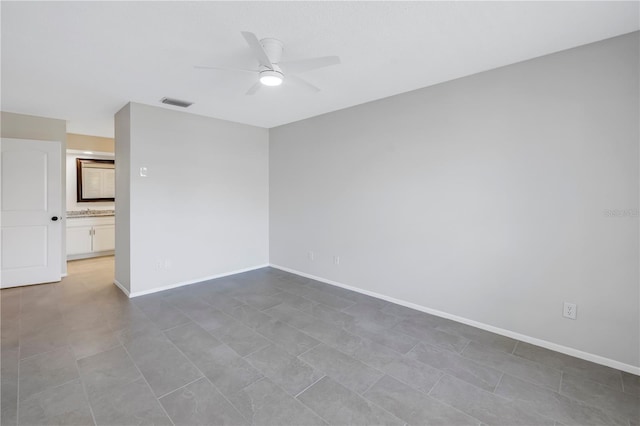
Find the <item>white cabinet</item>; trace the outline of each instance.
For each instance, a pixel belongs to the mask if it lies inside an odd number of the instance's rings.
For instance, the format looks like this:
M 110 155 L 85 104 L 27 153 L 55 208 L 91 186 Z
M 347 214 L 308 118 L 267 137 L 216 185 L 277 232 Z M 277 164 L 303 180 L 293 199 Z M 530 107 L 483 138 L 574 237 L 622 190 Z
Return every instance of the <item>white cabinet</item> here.
M 67 259 L 75 259 L 112 254 L 115 247 L 115 223 L 113 215 L 106 217 L 68 217 L 66 229 L 67 234 Z
M 67 226 L 66 237 L 67 235 L 67 256 L 80 254 L 91 253 L 92 249 L 92 226 Z M 76 219 L 71 219 L 75 221 Z
M 93 228 L 93 244 L 92 251 L 97 252 L 110 251 L 115 249 L 115 224 L 109 225 L 95 225 Z

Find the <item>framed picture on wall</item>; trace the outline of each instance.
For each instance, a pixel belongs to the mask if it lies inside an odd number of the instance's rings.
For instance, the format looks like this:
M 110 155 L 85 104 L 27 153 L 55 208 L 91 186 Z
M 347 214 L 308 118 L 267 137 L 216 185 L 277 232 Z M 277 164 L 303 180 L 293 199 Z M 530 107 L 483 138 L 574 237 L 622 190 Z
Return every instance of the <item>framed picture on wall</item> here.
M 115 201 L 115 160 L 88 159 L 76 158 L 77 178 L 77 202 L 102 202 Z

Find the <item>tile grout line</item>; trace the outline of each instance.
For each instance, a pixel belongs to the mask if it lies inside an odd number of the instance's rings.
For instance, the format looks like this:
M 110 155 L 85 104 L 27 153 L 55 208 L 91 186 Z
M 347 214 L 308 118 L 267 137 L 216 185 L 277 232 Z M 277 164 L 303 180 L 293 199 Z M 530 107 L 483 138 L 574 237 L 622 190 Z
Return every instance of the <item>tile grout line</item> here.
M 561 394 L 562 384 L 564 377 L 564 372 L 562 369 L 560 372 L 560 379 L 558 387 L 558 394 Z
M 353 391 L 345 386 L 344 387 L 362 399 L 369 404 L 377 408 L 391 416 L 393 418 L 400 420 L 404 425 L 409 424 L 406 421 L 377 403 L 369 399 L 369 398 L 363 395 L 367 392 L 360 394 L 357 392 Z M 374 383 L 374 385 L 378 383 L 385 376 L 383 376 Z M 372 384 L 367 390 L 368 392 L 373 386 Z
M 500 385 L 506 373 L 504 372 L 500 372 L 502 373 L 499 379 L 492 392 L 491 393 L 495 394 L 496 391 Z
M 311 387 L 311 385 L 308 387 L 293 398 L 313 413 L 320 419 L 324 421 L 327 425 L 331 425 L 332 423 L 321 415 L 321 414 L 308 405 L 303 401 L 298 398 L 298 396 Z M 315 382 L 312 385 L 318 382 L 323 378 L 328 376 L 323 376 L 323 377 L 319 379 Z
M 464 351 L 465 351 L 472 341 L 472 340 L 467 339 L 468 341 L 460 351 L 460 352 L 457 353 L 460 355 L 462 355 Z
M 320 344 L 324 344 L 329 346 L 332 347 L 326 343 L 317 339 L 314 339 L 321 343 L 318 344 L 318 345 L 314 345 L 314 346 L 295 356 L 295 357 L 306 364 L 308 364 L 307 362 L 299 358 L 300 357 L 314 349 L 318 347 L 319 345 Z
M 520 379 L 537 387 L 539 387 L 565 398 L 581 407 L 586 407 L 597 410 L 605 414 L 614 418 L 621 419 L 625 419 L 624 415 L 610 409 L 595 405 L 588 402 L 560 392 L 560 390 L 556 391 L 541 385 L 536 384 L 526 380 Z M 532 409 L 532 412 L 536 413 L 542 416 L 559 423 L 557 420 L 552 418 L 546 413 L 536 409 Z M 559 387 L 561 388 L 564 375 L 564 371 L 561 371 L 561 378 Z M 594 383 L 604 386 L 604 385 L 594 381 Z
M 403 354 L 400 355 L 405 356 L 416 348 L 419 344 L 423 343 L 422 341 L 418 340 L 418 341 L 410 350 Z
M 24 361 L 32 359 L 41 355 L 43 355 L 63 349 L 64 347 L 69 345 L 68 342 L 67 344 L 53 348 L 54 349 L 47 350 L 43 352 L 37 353 L 24 358 L 20 359 L 20 361 Z M 75 360 L 75 356 L 74 354 L 74 358 Z
M 377 370 L 385 374 L 410 388 L 423 394 L 428 395 L 431 391 L 440 381 L 443 376 L 447 374 L 445 371 L 423 363 L 417 360 L 414 360 L 410 358 L 406 358 L 409 360 L 413 360 L 434 370 L 441 374 L 436 381 L 431 387 L 428 392 L 418 389 L 414 386 L 395 376 L 394 375 L 381 370 Z M 405 355 L 402 355 L 403 360 Z
M 300 298 L 312 304 L 319 305 L 329 309 L 333 310 L 337 313 L 345 314 L 350 316 L 354 318 L 353 315 L 342 311 L 351 308 L 349 307 L 355 306 L 356 302 L 354 304 L 342 309 L 337 309 L 321 302 L 316 301 L 298 294 L 290 292 L 285 289 L 281 291 L 292 296 Z M 313 312 L 308 312 L 291 305 L 282 302 L 276 306 L 282 305 L 300 312 L 315 319 L 315 320 L 324 322 L 330 325 L 335 326 L 340 329 L 344 331 L 349 332 L 344 326 L 339 326 L 335 324 L 330 323 L 316 315 L 313 314 Z
M 252 328 L 246 323 L 232 316 L 221 310 L 219 311 L 228 316 L 232 319 L 250 330 L 267 341 L 268 341 L 270 345 L 274 345 L 288 354 L 297 358 L 304 353 L 305 353 L 318 346 L 319 345 L 315 345 L 298 355 L 294 355 L 285 350 L 282 346 L 257 330 L 257 328 Z M 269 346 L 261 347 L 244 356 L 241 355 L 219 338 L 212 334 L 213 330 L 207 330 L 198 324 L 196 322 L 195 324 L 221 343 L 226 346 L 243 359 L 264 349 Z M 263 314 L 274 320 L 279 321 L 315 340 L 321 343 L 325 343 L 316 339 L 290 324 L 273 317 L 261 311 L 257 311 Z M 250 305 L 244 305 L 250 307 Z M 249 363 L 252 367 L 254 366 Z M 303 362 L 305 361 L 299 360 Z
M 352 355 L 347 353 L 340 349 L 322 340 L 316 339 L 322 344 L 342 354 L 343 355 L 348 357 L 356 362 L 361 364 L 368 368 L 373 370 L 383 375 L 387 374 L 384 370 L 380 369 L 369 364 Z M 310 349 L 297 356 L 299 357 L 312 350 L 318 347 L 320 345 L 316 345 Z M 299 360 L 315 369 L 312 365 L 305 361 L 301 359 Z M 354 336 L 360 339 L 367 339 L 367 338 L 352 334 Z M 399 353 L 400 357 L 402 357 L 405 355 Z M 392 349 L 385 346 L 385 348 L 392 350 Z M 378 343 L 376 342 L 370 340 L 374 343 Z M 383 347 L 384 345 L 379 344 Z M 348 331 L 344 330 L 350 334 Z
M 166 393 L 156 397 L 156 399 L 160 400 L 161 399 L 168 395 L 180 390 L 206 377 L 203 375 L 185 384 Z M 199 369 L 198 371 L 202 374 L 202 373 Z
M 281 290 L 285 292 L 302 298 L 310 301 L 314 303 L 320 304 L 336 311 L 344 313 L 343 311 L 350 308 L 359 302 L 354 302 L 339 296 L 337 296 L 331 293 L 327 292 L 311 287 L 305 287 L 308 285 L 304 283 L 303 288 L 307 288 L 309 290 L 315 291 L 319 292 L 324 295 L 334 297 L 345 301 L 351 303 L 347 306 L 339 309 L 324 303 L 302 295 L 288 291 L 285 289 Z M 301 284 L 295 283 L 293 283 L 299 285 Z
M 90 355 L 85 355 L 79 358 L 76 358 L 76 362 L 93 356 L 98 355 L 111 350 L 115 349 L 120 346 L 122 346 L 122 342 L 115 336 L 117 343 L 98 352 L 89 354 Z M 113 333 L 116 333 L 111 330 L 109 330 Z M 73 347 L 72 349 L 71 347 L 72 351 L 73 353 Z M 75 353 L 74 351 L 74 355 L 75 357 Z
M 562 384 L 564 377 L 564 372 L 565 371 L 561 370 L 561 377 L 559 386 L 558 391 L 555 391 L 540 385 L 534 384 L 534 385 L 542 388 L 554 393 L 567 399 L 575 403 L 580 406 L 594 408 L 615 418 L 624 418 L 624 415 L 612 410 L 611 409 L 592 404 L 584 400 L 579 399 L 573 396 L 565 394 L 561 392 Z M 591 380 L 599 386 L 603 386 L 607 388 L 612 389 L 607 386 L 595 381 Z M 547 414 L 538 413 L 544 416 Z M 531 384 L 528 380 L 527 382 Z M 536 410 L 533 411 L 537 412 Z
M 382 376 L 369 385 L 366 390 L 358 394 L 362 395 L 360 396 L 367 398 L 363 395 L 365 394 L 374 386 L 382 380 L 386 375 L 387 374 L 383 374 L 383 376 Z M 413 389 L 412 386 L 411 389 Z M 393 376 L 388 376 L 391 377 Z M 357 391 L 356 393 L 358 393 Z
M 440 382 L 444 376 L 445 377 L 448 374 L 444 372 L 443 373 L 434 384 L 429 391 L 429 392 L 426 393 L 427 396 L 431 396 L 431 393 L 436 387 Z M 439 369 L 438 371 L 440 371 Z
M 79 378 L 76 378 L 69 380 L 47 389 L 39 390 L 39 391 L 32 394 L 25 398 L 26 399 L 28 399 L 38 395 L 49 390 L 55 389 L 73 382 L 74 381 L 79 380 Z
M 182 356 L 202 375 L 201 378 L 205 378 L 220 394 L 240 416 L 241 418 L 246 419 L 246 418 L 238 409 L 227 397 L 221 389 L 217 386 L 205 375 L 203 371 L 199 369 L 187 355 L 170 339 L 163 333 L 163 335 L 167 341 L 169 341 Z M 254 383 L 262 379 L 264 376 L 255 381 L 249 384 L 241 389 L 242 390 Z M 233 351 L 230 347 L 223 342 L 220 341 L 221 344 L 226 346 Z M 158 402 L 162 407 L 162 405 L 158 398 Z M 194 382 L 200 379 L 195 380 Z M 243 359 L 242 357 L 239 358 Z
M 437 370 L 443 373 L 434 384 L 431 388 L 426 394 L 427 397 L 436 402 L 450 408 L 455 411 L 471 418 L 477 420 L 479 425 L 484 425 L 484 423 L 480 420 L 468 413 L 462 410 L 434 397 L 430 395 L 431 393 L 445 376 L 449 375 L 441 370 Z M 455 376 L 450 376 L 453 377 Z
M 435 389 L 436 385 L 446 376 L 449 376 L 457 380 L 463 380 L 453 376 L 445 373 L 438 381 L 431 390 L 428 395 L 431 398 L 439 403 L 452 409 L 469 417 L 478 421 L 478 424 L 482 426 L 487 425 L 484 422 L 467 412 L 461 409 L 451 405 L 446 402 L 436 398 L 430 395 L 432 390 Z M 465 381 L 463 381 L 467 384 L 476 388 L 481 392 L 485 392 L 495 396 L 495 397 L 509 401 L 506 397 L 503 397 L 487 390 L 476 386 Z
M 191 319 L 191 318 L 187 316 L 187 318 L 189 318 L 189 321 L 181 324 L 176 325 L 172 327 L 166 329 L 162 329 L 160 330 L 162 333 L 170 331 L 180 327 L 185 326 L 192 323 L 194 324 L 198 324 L 196 322 Z
M 268 344 L 269 345 L 259 347 L 259 348 L 252 351 L 243 356 L 240 356 L 240 354 L 237 354 L 243 359 L 245 359 L 258 352 L 274 344 L 266 338 L 264 339 L 267 340 Z M 220 341 L 223 343 L 225 342 Z M 247 362 L 249 362 L 248 359 Z
M 520 342 L 516 340 L 516 344 L 514 346 L 513 351 L 512 349 L 511 354 L 515 356 L 515 353 L 517 349 Z
M 506 374 L 515 378 L 523 381 L 534 386 L 553 391 L 555 391 L 553 388 L 540 382 L 534 382 L 531 378 L 517 372 L 502 370 L 497 367 L 490 365 L 490 363 L 474 359 L 460 353 L 459 356 L 484 368 L 492 369 L 503 374 Z M 523 362 L 534 364 L 543 369 L 553 370 L 561 375 L 562 375 L 562 370 L 551 367 L 539 362 L 530 360 L 526 358 L 522 358 L 518 356 L 497 350 L 503 356 L 513 357 Z M 503 376 L 501 376 L 497 384 L 495 390 L 501 381 Z M 481 345 L 483 343 L 475 342 Z
M 85 384 L 79 369 L 78 360 L 76 359 L 74 364 L 75 364 L 76 369 L 83 391 L 84 396 L 88 406 L 94 425 L 98 425 L 97 424 L 93 410 L 92 406 L 91 406 Z M 73 352 L 71 348 L 69 348 L 72 354 L 73 354 Z
M 326 374 L 324 375 L 312 383 L 297 394 L 293 397 L 297 400 L 299 395 L 300 395 L 317 383 L 325 377 L 329 377 Z M 302 402 L 301 400 L 300 402 Z
M 615 418 L 625 418 L 624 415 L 614 410 L 593 404 L 589 402 L 561 392 L 562 384 L 564 380 L 564 371 L 561 371 L 561 378 L 559 387 L 559 391 L 551 391 L 581 406 L 587 407 L 594 408 L 607 414 Z M 585 378 L 585 380 L 589 380 L 600 386 L 613 390 L 613 389 L 596 381 Z M 619 390 L 615 390 L 616 392 L 620 392 Z
M 146 378 L 142 373 L 140 369 L 133 359 L 126 347 L 124 343 L 121 342 L 122 346 L 130 360 L 133 364 L 138 372 L 145 382 L 148 388 L 151 393 L 156 399 L 156 401 L 165 414 L 172 424 L 172 425 L 176 426 L 172 419 L 168 414 L 164 407 L 156 396 Z
M 315 344 L 311 347 L 302 353 L 305 353 L 321 344 L 324 344 L 324 342 L 311 336 L 307 333 L 300 329 L 287 322 L 281 320 L 277 318 L 269 316 L 270 318 L 287 326 L 298 332 L 303 334 L 307 337 L 319 343 Z M 262 333 L 257 328 L 252 330 L 270 342 L 296 358 L 301 355 L 295 355 L 284 349 L 282 345 L 272 340 L 267 336 Z

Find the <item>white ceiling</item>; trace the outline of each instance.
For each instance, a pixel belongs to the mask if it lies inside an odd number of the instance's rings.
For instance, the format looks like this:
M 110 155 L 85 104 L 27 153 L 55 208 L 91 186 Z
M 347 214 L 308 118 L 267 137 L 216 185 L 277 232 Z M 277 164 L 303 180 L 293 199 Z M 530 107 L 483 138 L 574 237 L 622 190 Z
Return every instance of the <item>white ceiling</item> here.
M 1 2 L 2 110 L 68 120 L 68 132 L 113 137 L 113 114 L 129 101 L 160 106 L 159 100 L 166 95 L 196 103 L 185 111 L 264 127 L 276 126 L 475 73 L 638 30 L 640 2 L 200 2 Z M 253 96 L 243 95 L 255 81 L 252 75 L 194 69 L 195 64 L 256 67 L 240 31 L 254 31 L 259 38 L 274 37 L 285 42 L 284 60 L 315 56 L 340 55 L 343 64 L 310 72 L 303 77 L 324 90 L 316 95 L 287 85 L 266 89 Z

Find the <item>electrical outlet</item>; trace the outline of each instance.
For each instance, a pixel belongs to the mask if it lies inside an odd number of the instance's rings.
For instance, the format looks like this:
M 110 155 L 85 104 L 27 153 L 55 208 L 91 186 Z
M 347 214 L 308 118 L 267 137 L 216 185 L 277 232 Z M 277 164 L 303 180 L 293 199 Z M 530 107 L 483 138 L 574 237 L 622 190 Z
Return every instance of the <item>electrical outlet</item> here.
M 576 320 L 577 314 L 577 305 L 573 303 L 565 302 L 564 301 L 563 310 L 563 317 L 568 318 L 574 320 Z
M 171 268 L 172 264 L 171 260 L 167 259 L 158 259 L 156 263 L 156 268 L 159 270 L 167 270 Z
M 310 261 L 314 261 L 315 259 L 315 255 L 313 251 L 309 251 L 308 253 L 308 257 Z
M 338 256 L 334 256 L 333 259 L 335 265 L 339 265 L 340 263 L 340 257 Z

